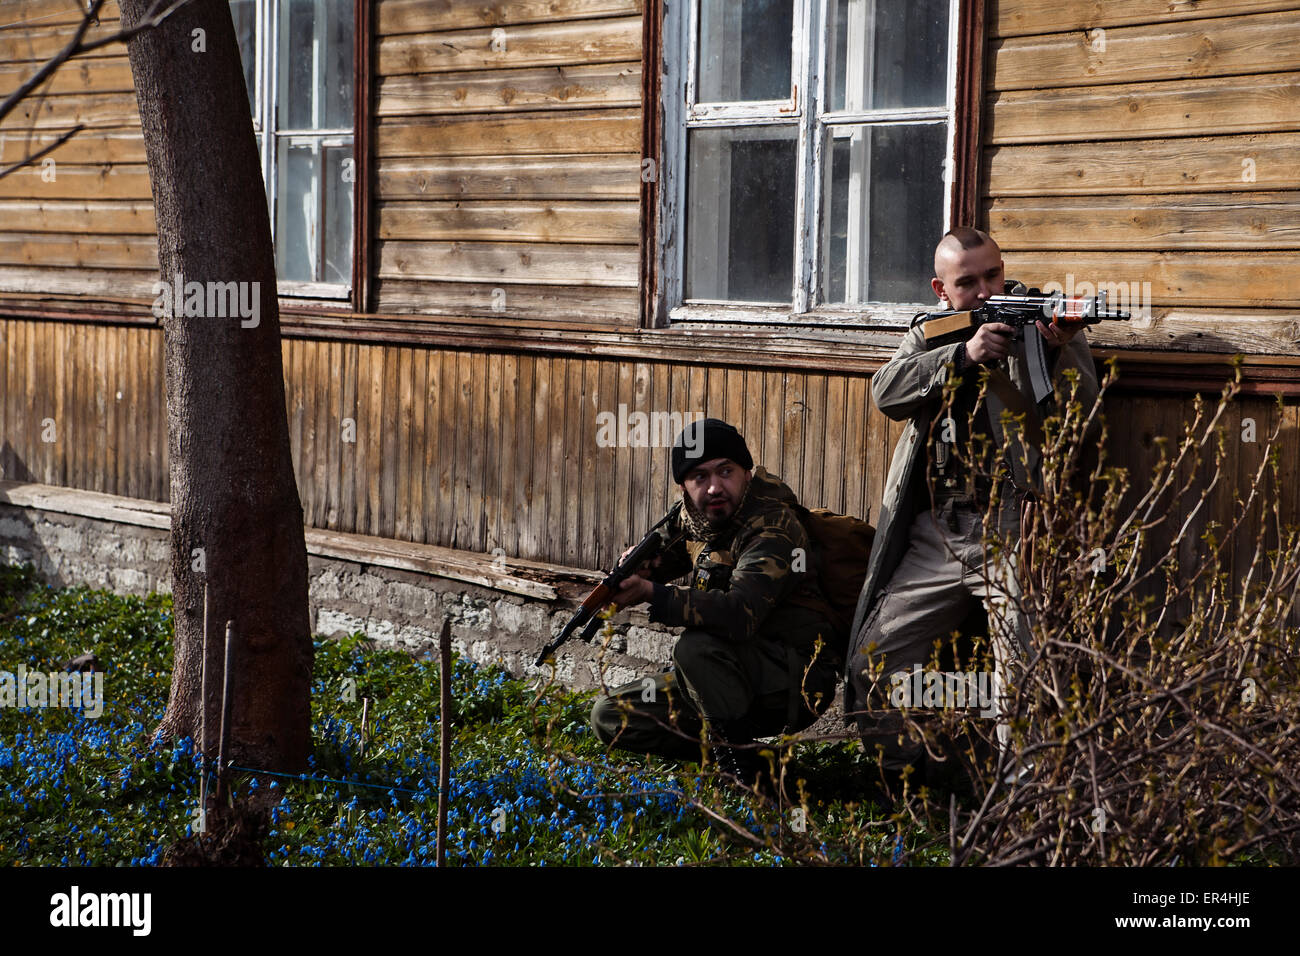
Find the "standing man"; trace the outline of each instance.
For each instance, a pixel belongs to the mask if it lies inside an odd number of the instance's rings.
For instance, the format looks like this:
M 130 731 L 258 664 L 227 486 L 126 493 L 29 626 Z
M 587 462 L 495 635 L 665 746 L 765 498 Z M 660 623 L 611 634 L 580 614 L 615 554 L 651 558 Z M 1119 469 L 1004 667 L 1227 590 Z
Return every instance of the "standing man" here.
M 1013 555 L 1000 566 L 989 565 L 984 546 L 984 518 L 990 499 L 996 455 L 1011 476 L 1001 483 L 997 530 L 1005 541 L 1018 541 L 1021 508 L 1040 478 L 1038 449 L 1021 446 L 1020 435 L 1030 435 L 1056 399 L 1054 394 L 1035 406 L 1026 366 L 1009 324 L 983 324 L 968 341 L 927 349 L 921 325 L 929 314 L 918 314 L 895 354 L 872 378 L 872 396 L 878 408 L 891 419 L 908 422 L 891 461 L 877 532 L 852 631 L 847 667 L 846 713 L 854 715 L 867 752 L 879 753 L 886 787 L 896 790 L 909 764 L 924 778 L 923 743 L 905 737 L 902 715 L 888 703 L 894 675 L 928 665 L 936 642 L 947 638 L 982 600 L 989 611 L 989 635 L 995 659 L 994 688 L 1000 690 L 1010 665 L 1028 650 L 1028 628 L 1017 606 Z M 946 310 L 970 310 L 1007 291 L 1000 249 L 987 233 L 961 226 L 947 233 L 936 247 L 932 287 Z M 1077 399 L 1088 409 L 1098 395 L 1098 382 L 1083 328 L 1038 322 L 1055 388 L 1062 391 L 1067 368 L 1079 372 Z M 1002 413 L 1006 408 L 1028 420 L 1023 433 L 1003 434 Z M 982 444 L 989 452 L 988 461 L 964 461 L 963 453 Z M 978 401 L 982 368 L 991 376 L 984 401 Z M 944 392 L 951 379 L 957 388 L 951 406 L 945 410 Z M 998 733 L 1005 745 L 1005 724 Z
M 715 418 L 688 424 L 671 449 L 671 468 L 684 498 L 680 518 L 660 529 L 666 541 L 685 528 L 685 538 L 627 581 L 613 599 L 619 608 L 648 601 L 651 621 L 685 628 L 672 651 L 675 671 L 626 684 L 597 699 L 590 720 L 599 739 L 609 746 L 685 760 L 700 759 L 703 727 L 719 769 L 750 785 L 763 766 L 753 746 L 755 738 L 795 732 L 810 725 L 831 701 L 843 666 L 833 651 L 831 613 L 818 585 L 809 537 L 795 510 L 796 497 L 780 479 L 755 466 L 744 439 L 734 427 Z M 685 587 L 665 583 L 690 573 Z

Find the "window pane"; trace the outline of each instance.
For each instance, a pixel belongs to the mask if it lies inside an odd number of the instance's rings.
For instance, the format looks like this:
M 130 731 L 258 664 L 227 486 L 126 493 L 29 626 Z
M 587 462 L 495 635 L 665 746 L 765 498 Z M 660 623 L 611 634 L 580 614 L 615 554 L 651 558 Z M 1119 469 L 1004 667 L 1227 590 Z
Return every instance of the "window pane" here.
M 352 146 L 326 147 L 325 152 L 325 171 L 323 268 L 320 280 L 324 282 L 350 285 L 352 278 L 352 243 L 353 181 Z
M 278 217 L 275 237 L 278 275 L 283 280 L 351 284 L 352 200 L 351 146 L 323 146 L 317 141 L 280 141 L 278 160 Z
M 259 101 L 256 80 L 256 0 L 231 0 L 231 11 L 240 53 L 254 127 L 260 130 Z
M 793 19 L 793 0 L 702 0 L 700 7 L 697 102 L 710 103 L 761 100 L 786 100 L 790 98 Z
M 279 0 L 279 125 L 281 129 L 341 129 L 353 126 L 352 86 L 353 74 L 353 6 L 351 0 Z
M 793 286 L 796 176 L 796 132 L 794 127 L 750 127 L 738 129 L 713 128 L 690 130 L 688 141 L 688 177 L 685 297 L 692 299 L 790 303 Z
M 947 124 L 836 127 L 829 130 L 822 228 L 821 295 L 825 302 L 852 304 L 867 302 L 917 303 L 931 301 L 932 252 L 943 231 L 944 168 L 947 140 Z
M 941 107 L 947 104 L 949 0 L 832 0 L 829 11 L 827 54 L 831 61 L 826 66 L 829 106 L 830 110 L 867 110 L 896 108 Z

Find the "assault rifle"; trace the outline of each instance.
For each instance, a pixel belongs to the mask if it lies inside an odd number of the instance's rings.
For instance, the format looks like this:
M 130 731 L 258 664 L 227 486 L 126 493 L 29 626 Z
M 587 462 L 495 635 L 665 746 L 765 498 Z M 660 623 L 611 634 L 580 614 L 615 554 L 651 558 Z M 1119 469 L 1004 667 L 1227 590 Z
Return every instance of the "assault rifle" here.
M 561 633 L 543 648 L 536 661 L 539 667 L 568 639 L 577 628 L 585 626 L 581 636 L 585 640 L 589 640 L 601 626 L 600 611 L 609 604 L 625 580 L 637 572 L 643 563 L 652 560 L 665 550 L 672 547 L 685 536 L 684 528 L 667 540 L 657 533 L 658 529 L 679 515 L 682 505 L 680 501 L 647 532 L 638 545 L 626 554 L 600 584 L 589 593 L 573 616 L 566 624 Z
M 1037 320 L 1067 326 L 1095 324 L 1103 320 L 1128 320 L 1131 313 L 1107 309 L 1107 292 L 1102 292 L 1093 297 L 1067 297 L 1061 292 L 1045 295 L 1039 290 L 1017 285 L 1016 289 L 1024 292 L 990 297 L 982 306 L 969 310 L 929 313 L 921 324 L 927 349 L 968 339 L 981 325 L 992 322 L 1003 323 L 1015 328 L 1014 338 L 1022 343 L 1021 352 L 1033 385 L 1035 402 L 1040 402 L 1053 392 L 1043 339 L 1036 326 Z

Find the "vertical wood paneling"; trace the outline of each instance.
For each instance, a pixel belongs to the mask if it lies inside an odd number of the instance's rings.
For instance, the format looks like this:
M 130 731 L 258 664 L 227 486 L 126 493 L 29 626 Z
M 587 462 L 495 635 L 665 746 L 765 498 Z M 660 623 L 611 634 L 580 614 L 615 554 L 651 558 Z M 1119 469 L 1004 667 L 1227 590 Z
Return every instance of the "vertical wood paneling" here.
M 543 555 L 548 547 L 547 532 L 547 506 L 550 482 L 550 428 L 551 380 L 553 358 L 549 356 L 535 356 L 530 361 L 534 380 L 531 418 L 533 423 L 531 444 L 533 461 L 530 483 L 530 495 L 526 523 L 529 530 L 529 557 Z
M 53 334 L 49 336 L 53 346 L 49 359 L 53 390 L 54 416 L 61 428 L 68 419 L 70 410 L 65 401 L 68 382 L 66 373 L 70 346 L 67 326 L 53 330 Z M 62 440 L 56 447 L 56 454 L 51 481 L 56 484 L 66 484 L 68 442 Z M 120 456 L 115 463 L 119 464 L 127 456 Z
M 587 414 L 587 385 L 584 372 L 591 362 L 577 359 L 568 359 L 566 363 L 565 388 L 562 417 L 565 423 L 564 431 L 562 488 L 559 499 L 564 508 L 562 558 L 566 564 L 578 560 L 579 516 L 584 507 L 588 506 L 582 490 L 579 470 L 586 451 L 584 422 Z
M 0 346 L 4 347 L 5 355 L 4 360 L 0 364 L 0 477 L 10 481 L 14 478 L 10 462 L 12 423 L 16 421 L 10 413 L 10 389 L 11 379 L 9 366 L 15 352 L 12 339 L 14 332 L 15 321 L 0 318 Z
M 565 448 L 568 399 L 566 374 L 571 360 L 563 357 L 556 357 L 550 364 L 550 386 L 549 393 L 550 415 L 550 431 L 543 436 L 550 446 L 547 479 L 547 523 L 544 536 L 548 554 L 555 555 L 557 560 L 561 560 L 564 553 L 564 530 L 565 510 L 564 488 Z
M 775 471 L 776 467 L 765 458 L 763 447 L 764 425 L 765 415 L 762 372 L 746 369 L 742 375 L 742 389 L 744 404 L 742 417 L 743 421 L 734 423 L 741 431 L 756 462 L 761 462 L 767 469 Z
M 355 429 L 355 443 L 352 467 L 347 477 L 350 487 L 353 508 L 350 527 L 361 533 L 368 533 L 370 508 L 367 488 L 369 470 L 373 467 L 370 449 L 372 392 L 371 353 L 375 350 L 372 346 L 361 344 L 356 346 L 356 378 L 354 415 Z
M 489 548 L 500 547 L 508 561 L 518 557 L 517 525 L 520 513 L 517 509 L 518 489 L 525 477 L 520 470 L 518 416 L 518 375 L 519 357 L 514 354 L 505 354 L 501 361 L 499 468 L 497 477 L 498 519 L 494 535 L 489 541 Z
M 635 452 L 636 473 L 643 477 L 633 484 L 632 512 L 638 519 L 628 540 L 630 544 L 645 532 L 679 497 L 678 487 L 673 480 L 669 456 L 656 456 L 651 449 L 641 448 Z M 664 363 L 656 363 L 649 367 L 645 393 L 639 396 L 639 408 L 671 407 L 673 399 L 673 379 L 674 367 Z M 638 387 L 641 382 L 641 374 L 638 370 Z
M 453 514 L 452 503 L 452 468 L 454 457 L 454 428 L 455 354 L 450 352 L 432 352 L 429 361 L 429 389 L 430 405 L 427 413 L 430 424 L 431 438 L 435 437 L 426 453 L 431 455 L 428 492 L 432 495 L 428 508 L 431 543 L 447 543 L 451 540 Z
M 765 415 L 763 424 L 762 459 L 769 470 L 783 477 L 787 476 L 789 470 L 786 465 L 784 442 L 784 426 L 785 422 L 787 373 L 780 371 L 764 373 L 763 391 L 762 391 Z
M 801 483 L 799 500 L 821 504 L 825 500 L 824 484 L 826 480 L 826 428 L 827 376 L 819 374 L 809 373 L 803 376 L 804 384 L 803 413 L 800 417 L 803 424 Z
M 467 517 L 462 513 L 468 479 L 469 457 L 469 442 L 471 435 L 472 414 L 469 381 L 471 370 L 465 353 L 451 352 L 444 356 L 444 394 L 447 398 L 450 421 L 444 424 L 442 433 L 446 438 L 444 458 L 449 491 L 446 503 L 450 508 L 447 522 L 448 532 L 440 543 L 461 548 L 467 536 Z
M 727 421 L 725 392 L 726 376 L 726 370 L 722 368 L 706 368 L 702 370 L 706 379 L 706 401 L 702 409 L 683 409 L 683 420 L 688 420 L 694 411 L 703 411 L 706 417 L 712 417 Z
M 317 364 L 318 376 L 315 386 L 315 405 L 313 417 L 313 434 L 318 444 L 315 451 L 312 481 L 314 487 L 316 504 L 312 520 L 314 527 L 332 528 L 331 510 L 334 506 L 332 499 L 334 490 L 330 467 L 334 456 L 334 447 L 338 438 L 329 425 L 336 404 L 333 393 L 338 384 L 339 371 L 334 354 L 335 342 L 319 342 L 317 346 Z
M 379 471 L 380 479 L 380 513 L 379 534 L 387 538 L 396 535 L 399 506 L 399 462 L 402 454 L 401 445 L 407 436 L 400 430 L 401 418 L 401 398 L 398 385 L 399 379 L 399 366 L 407 349 L 395 346 L 384 347 L 383 375 L 384 389 L 382 440 L 383 452 Z
M 303 379 L 297 384 L 302 403 L 302 438 L 303 446 L 301 463 L 298 469 L 302 476 L 297 485 L 305 522 L 317 527 L 317 510 L 321 487 L 316 480 L 316 462 L 320 449 L 319 437 L 316 433 L 316 416 L 319 400 L 320 371 L 318 367 L 318 355 L 324 343 L 307 340 L 298 340 L 302 348 L 302 359 Z
M 303 482 L 303 476 L 301 472 L 302 448 L 301 434 L 302 416 L 301 384 L 303 381 L 301 363 L 303 349 L 300 341 L 285 342 L 282 351 L 282 368 L 285 380 L 284 393 L 291 454 L 294 470 L 295 483 L 301 489 Z
M 94 482 L 91 490 L 105 491 L 107 469 L 109 464 L 108 433 L 107 423 L 108 419 L 108 337 L 110 327 L 97 325 L 92 327 L 94 331 L 94 389 L 92 399 L 92 410 L 91 426 L 94 436 Z
M 728 367 L 725 371 L 719 370 L 712 374 L 724 375 L 724 412 L 722 417 L 729 423 L 737 427 L 748 440 L 748 434 L 745 430 L 745 374 L 743 369 Z
M 141 343 L 149 333 L 145 330 L 132 328 L 126 334 L 126 349 L 128 357 L 128 371 L 126 385 L 125 403 L 129 426 L 127 437 L 128 455 L 128 475 L 126 495 L 137 498 L 142 498 L 141 479 L 143 456 L 140 452 L 145 438 L 140 419 L 140 406 L 146 380 L 141 363 Z
M 409 533 L 412 541 L 425 543 L 427 534 L 426 505 L 424 491 L 428 473 L 426 462 L 428 435 L 426 413 L 428 405 L 427 388 L 427 374 L 429 350 L 415 347 L 412 351 L 410 363 L 411 375 L 411 396 L 410 475 L 406 505 L 409 511 Z
M 471 417 L 469 421 L 471 451 L 467 490 L 470 516 L 466 549 L 481 552 L 485 550 L 485 533 L 486 525 L 484 504 L 487 500 L 486 471 L 490 446 L 497 426 L 486 413 L 488 390 L 490 386 L 487 355 L 480 353 L 468 353 L 471 360 Z
M 481 549 L 487 553 L 500 546 L 501 525 L 504 518 L 502 503 L 502 435 L 505 429 L 502 414 L 503 392 L 503 364 L 501 355 L 494 353 L 487 357 L 486 382 L 486 412 L 484 418 L 485 440 L 483 468 L 484 528 Z
M 660 515 L 677 493 L 669 471 L 670 449 L 651 442 L 650 446 L 602 448 L 596 444 L 596 415 L 602 412 L 703 413 L 733 422 L 744 434 L 758 463 L 781 475 L 809 507 L 823 506 L 877 520 L 890 456 L 904 425 L 887 420 L 871 403 L 869 376 L 556 356 L 456 351 L 289 339 L 284 341 L 285 392 L 295 470 L 306 519 L 316 526 L 450 546 L 592 569 L 607 566 Z M 6 351 L 0 370 L 4 475 L 157 500 L 168 498 L 162 329 L 0 320 Z M 1193 521 L 1178 557 L 1189 568 L 1205 551 L 1200 535 L 1212 520 L 1226 527 L 1237 518 L 1273 427 L 1284 422 L 1279 483 L 1285 522 L 1300 518 L 1300 408 L 1256 396 L 1243 398 L 1224 421 L 1231 461 L 1210 507 Z M 1191 398 L 1122 394 L 1107 399 L 1110 460 L 1127 468 L 1136 489 L 1153 474 L 1160 437 L 1175 445 L 1194 409 Z M 1246 573 L 1257 534 L 1268 534 L 1264 515 L 1256 509 L 1227 563 L 1234 576 Z M 1196 504 L 1191 495 L 1169 502 L 1152 545 L 1169 541 Z M 41 419 L 55 419 L 58 442 L 41 442 Z M 356 443 L 342 443 L 342 419 L 356 419 Z M 1256 443 L 1242 442 L 1243 419 L 1256 420 Z
M 845 511 L 845 488 L 850 479 L 846 473 L 848 458 L 846 431 L 846 406 L 847 380 L 841 376 L 827 376 L 827 383 L 824 440 L 822 505 L 840 513 Z
M 400 540 L 411 540 L 411 527 L 410 485 L 412 480 L 411 453 L 413 410 L 411 370 L 413 349 L 406 347 L 388 349 L 394 363 L 391 381 L 395 393 L 390 404 L 395 404 L 395 417 L 390 420 L 393 426 L 394 455 L 386 460 L 386 469 L 394 472 L 391 482 L 394 487 L 392 503 L 393 513 L 392 519 L 393 535 Z
M 151 375 L 150 399 L 147 403 L 149 410 L 150 459 L 149 466 L 151 497 L 159 501 L 170 501 L 169 463 L 170 459 L 169 434 L 169 419 L 167 409 L 168 390 L 165 371 L 165 342 L 162 327 L 152 329 L 148 339 L 149 368 L 157 371 Z
M 609 498 L 608 540 L 602 553 L 606 566 L 612 562 L 604 554 L 611 551 L 615 558 L 632 542 L 632 516 L 630 512 L 633 449 L 621 446 L 613 450 L 612 485 Z M 609 362 L 608 367 L 608 379 L 602 375 L 602 386 L 610 389 L 608 402 L 615 413 L 620 404 L 627 406 L 629 410 L 636 408 L 635 377 L 642 364 L 630 362 Z
M 534 423 L 537 403 L 535 390 L 536 360 L 530 356 L 519 356 L 517 361 L 518 381 L 516 392 L 517 462 L 515 489 L 516 507 L 513 514 L 515 530 L 513 534 L 514 545 L 511 553 L 520 558 L 536 559 L 540 552 L 536 534 L 531 525 L 534 502 L 534 491 L 538 473 L 535 455 L 536 440 L 534 434 Z
M 584 481 L 594 494 L 594 507 L 590 513 L 590 520 L 583 523 L 583 539 L 579 550 L 581 554 L 590 554 L 600 567 L 609 568 L 625 546 L 614 539 L 614 526 L 617 510 L 616 504 L 618 463 L 626 450 L 618 444 L 611 448 L 600 448 L 596 442 L 596 423 L 594 417 L 589 420 L 586 430 L 588 445 L 591 449 L 593 467 L 589 466 L 583 469 Z M 595 413 L 606 411 L 618 414 L 618 363 L 606 360 L 593 364 L 595 395 L 588 408 Z
M 359 410 L 358 382 L 360 345 L 347 343 L 342 346 L 343 358 L 341 365 L 344 374 L 340 397 L 340 405 L 331 423 L 331 428 L 336 437 L 338 451 L 339 529 L 356 528 L 356 506 L 355 474 L 358 468 L 359 443 L 357 439 Z M 346 420 L 350 420 L 355 430 L 351 436 L 353 440 L 347 441 L 344 426 Z

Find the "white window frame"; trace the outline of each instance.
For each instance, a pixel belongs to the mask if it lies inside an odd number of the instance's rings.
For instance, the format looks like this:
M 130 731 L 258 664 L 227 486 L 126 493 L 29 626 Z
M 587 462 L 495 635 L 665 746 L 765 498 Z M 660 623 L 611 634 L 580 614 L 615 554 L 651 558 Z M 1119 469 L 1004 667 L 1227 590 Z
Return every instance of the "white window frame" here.
M 696 103 L 697 47 L 701 0 L 665 3 L 664 27 L 662 175 L 659 196 L 661 232 L 656 238 L 666 312 L 671 323 L 698 322 L 811 324 L 816 326 L 865 325 L 906 326 L 918 309 L 932 307 L 930 299 L 909 303 L 818 304 L 821 278 L 818 266 L 822 242 L 821 199 L 818 195 L 824 181 L 823 129 L 837 125 L 933 124 L 941 120 L 947 124 L 943 193 L 943 230 L 950 228 L 951 200 L 954 188 L 958 27 L 961 0 L 950 0 L 946 100 L 943 107 L 835 112 L 822 109 L 826 93 L 822 67 L 827 58 L 827 12 L 831 0 L 795 0 L 792 45 L 792 94 L 787 101 Z M 688 129 L 784 125 L 797 123 L 795 266 L 790 306 L 730 301 L 684 300 Z
M 278 0 L 253 0 L 255 5 L 256 91 L 260 114 L 253 117 L 254 130 L 258 138 L 264 183 L 266 188 L 273 249 L 278 225 L 278 146 L 281 140 L 318 140 L 321 147 L 352 146 L 355 169 L 355 128 L 298 130 L 278 128 L 278 92 L 280 72 Z M 350 300 L 352 294 L 351 269 L 347 283 L 308 282 L 276 278 L 279 296 L 324 299 Z M 317 238 L 318 256 L 321 262 L 325 254 L 324 237 L 319 225 L 324 221 L 324 189 L 319 189 L 317 208 Z M 357 216 L 355 182 L 351 190 L 353 222 Z M 357 250 L 353 242 L 352 255 L 355 261 Z M 268 77 L 274 77 L 276 82 L 268 82 Z M 353 0 L 354 5 L 366 0 Z

